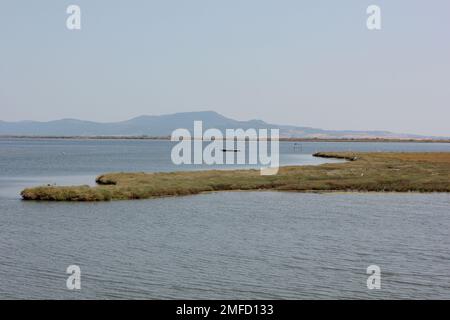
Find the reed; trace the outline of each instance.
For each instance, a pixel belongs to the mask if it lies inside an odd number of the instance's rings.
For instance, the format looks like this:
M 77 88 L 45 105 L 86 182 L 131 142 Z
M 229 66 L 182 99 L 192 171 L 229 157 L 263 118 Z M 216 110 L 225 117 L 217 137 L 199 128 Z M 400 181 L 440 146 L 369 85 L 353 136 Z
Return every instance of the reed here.
M 237 190 L 269 190 L 311 192 L 343 191 L 376 192 L 450 192 L 450 153 L 333 153 L 328 152 L 314 154 L 318 157 L 329 157 L 350 160 L 344 163 L 325 164 L 317 166 L 293 166 L 281 167 L 277 175 L 271 176 L 261 176 L 259 170 L 213 170 L 158 173 L 111 173 L 102 175 L 97 178 L 97 186 L 72 186 L 68 187 L 56 186 L 42 186 L 24 189 L 20 194 L 24 200 L 66 201 L 97 201 L 143 199 L 158 197 L 190 195 L 206 192 Z

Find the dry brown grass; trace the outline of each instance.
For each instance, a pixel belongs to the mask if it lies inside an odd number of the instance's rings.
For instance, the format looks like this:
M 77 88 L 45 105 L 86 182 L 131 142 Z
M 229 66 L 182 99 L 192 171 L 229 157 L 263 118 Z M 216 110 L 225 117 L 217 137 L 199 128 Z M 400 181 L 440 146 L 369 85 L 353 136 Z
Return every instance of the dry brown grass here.
M 49 187 L 45 186 L 25 189 L 21 193 L 23 200 L 80 201 L 95 201 L 137 199 L 143 199 L 155 197 L 187 195 L 213 191 L 236 190 L 270 190 L 297 191 L 362 191 L 395 192 L 450 192 L 450 153 L 320 153 L 315 156 L 324 157 L 344 158 L 351 161 L 344 163 L 325 164 L 318 166 L 294 166 L 282 167 L 277 175 L 271 176 L 261 176 L 259 170 L 217 170 L 159 173 L 113 173 L 102 175 L 97 178 L 98 186 Z

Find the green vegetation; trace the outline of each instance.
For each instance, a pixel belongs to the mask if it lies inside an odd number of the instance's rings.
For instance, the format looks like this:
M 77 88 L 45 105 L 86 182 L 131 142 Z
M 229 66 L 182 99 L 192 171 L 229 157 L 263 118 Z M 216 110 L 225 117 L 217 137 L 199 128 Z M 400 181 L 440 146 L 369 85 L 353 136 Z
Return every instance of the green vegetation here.
M 95 187 L 83 186 L 62 187 L 56 186 L 45 186 L 25 189 L 21 193 L 23 200 L 73 201 L 96 201 L 138 199 L 144 199 L 156 197 L 188 195 L 208 192 L 230 190 L 271 190 L 309 192 L 342 191 L 413 192 L 450 192 L 450 153 L 319 153 L 314 156 L 348 159 L 346 163 L 325 164 L 317 166 L 294 166 L 282 167 L 277 175 L 271 176 L 261 176 L 259 170 L 217 170 L 159 173 L 112 173 L 99 176 Z

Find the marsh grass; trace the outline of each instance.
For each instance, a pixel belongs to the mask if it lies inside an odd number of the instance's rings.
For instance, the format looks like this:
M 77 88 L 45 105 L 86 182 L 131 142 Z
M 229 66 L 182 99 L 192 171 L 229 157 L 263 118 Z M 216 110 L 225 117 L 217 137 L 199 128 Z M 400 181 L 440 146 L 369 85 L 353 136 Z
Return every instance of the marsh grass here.
M 277 175 L 271 176 L 261 176 L 259 170 L 214 170 L 160 173 L 110 173 L 99 176 L 96 180 L 98 185 L 94 187 L 82 186 L 61 187 L 57 186 L 43 186 L 25 189 L 21 193 L 23 200 L 74 201 L 99 201 L 137 199 L 144 199 L 157 197 L 189 195 L 215 191 L 238 190 L 272 190 L 305 192 L 310 191 L 352 191 L 401 192 L 450 192 L 450 153 L 318 153 L 314 156 L 346 159 L 350 161 L 343 163 L 325 164 L 317 166 L 293 166 L 281 167 Z

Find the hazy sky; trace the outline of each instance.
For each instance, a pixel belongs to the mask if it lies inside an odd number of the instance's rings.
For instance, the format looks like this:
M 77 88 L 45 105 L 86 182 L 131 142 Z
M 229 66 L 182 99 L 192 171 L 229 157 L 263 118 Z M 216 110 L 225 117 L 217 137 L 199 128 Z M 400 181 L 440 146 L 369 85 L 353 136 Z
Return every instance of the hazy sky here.
M 186 111 L 213 110 L 239 120 L 260 119 L 273 123 L 301 125 L 332 129 L 371 129 L 450 136 L 450 1 L 446 0 L 370 0 L 327 0 L 162 0 L 154 1 L 70 0 L 44 0 L 38 1 L 0 0 L 0 120 L 50 120 L 62 118 L 76 118 L 99 121 L 123 120 L 143 114 L 162 114 Z M 66 28 L 66 8 L 71 4 L 80 5 L 82 12 L 82 30 L 72 32 Z M 372 3 L 382 8 L 382 31 L 369 31 L 366 27 L 366 9 Z

